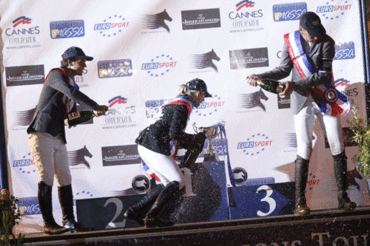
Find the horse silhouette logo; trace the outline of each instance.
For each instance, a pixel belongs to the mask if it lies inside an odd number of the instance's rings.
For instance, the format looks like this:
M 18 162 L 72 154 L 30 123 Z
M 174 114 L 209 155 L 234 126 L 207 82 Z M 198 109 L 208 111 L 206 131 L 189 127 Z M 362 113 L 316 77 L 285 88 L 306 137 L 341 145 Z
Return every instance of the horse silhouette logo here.
M 165 20 L 170 21 L 171 23 L 172 19 L 168 14 L 164 8 L 164 11 L 156 14 L 150 15 L 145 15 L 144 20 L 142 26 L 143 29 L 153 29 L 164 28 L 168 31 L 166 32 L 170 32 L 170 30 L 168 26 L 165 22 Z
M 267 101 L 268 99 L 268 98 L 264 93 L 262 89 L 261 89 L 258 91 L 253 93 L 247 94 L 242 94 L 241 96 L 240 103 L 242 108 L 246 108 L 251 109 L 249 108 L 259 107 L 264 111 L 266 111 L 266 109 L 264 105 L 262 104 L 261 99 Z
M 297 148 L 297 140 L 296 133 L 286 133 L 284 136 L 284 146 L 288 148 Z
M 86 144 L 83 148 L 73 151 L 69 151 L 68 154 L 69 162 L 70 166 L 75 166 L 81 164 L 85 165 L 86 167 L 90 169 L 90 165 L 85 158 L 86 157 L 92 158 L 92 155 L 86 147 Z
M 36 108 L 33 108 L 33 109 L 22 111 L 17 111 L 15 114 L 15 124 L 21 126 L 29 126 L 32 121 L 34 114 L 36 110 Z
M 139 176 L 135 176 L 132 181 L 132 187 L 135 192 L 140 193 L 144 193 L 148 190 L 150 186 L 150 182 L 148 178 L 144 175 L 137 175 Z
M 237 167 L 232 170 L 232 174 L 236 185 L 242 185 L 247 182 L 248 175 L 245 169 L 241 168 L 242 167 Z
M 194 54 L 190 55 L 190 66 L 194 69 L 204 69 L 209 67 L 213 68 L 216 72 L 218 72 L 218 68 L 216 66 L 213 62 L 213 60 L 220 61 L 220 59 L 215 52 L 213 48 L 211 51 L 203 54 Z

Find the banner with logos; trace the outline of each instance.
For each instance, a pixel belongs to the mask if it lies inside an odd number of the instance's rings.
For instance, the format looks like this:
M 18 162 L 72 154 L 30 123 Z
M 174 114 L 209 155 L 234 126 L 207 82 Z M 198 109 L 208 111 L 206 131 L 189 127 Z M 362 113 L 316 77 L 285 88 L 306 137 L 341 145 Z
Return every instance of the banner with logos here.
M 361 116 L 365 117 L 365 84 L 364 53 L 361 21 L 360 0 L 333 0 L 329 2 L 286 0 L 270 2 L 254 0 L 200 1 L 193 0 L 172 2 L 160 0 L 148 1 L 142 0 L 128 1 L 110 0 L 103 3 L 99 1 L 66 0 L 61 5 L 51 1 L 22 0 L 18 1 L 3 0 L 0 9 L 1 18 L 2 92 L 4 96 L 4 105 L 9 176 L 12 193 L 25 205 L 20 207 L 25 215 L 39 214 L 37 199 L 37 184 L 39 177 L 30 152 L 26 130 L 34 113 L 45 77 L 51 69 L 60 66 L 61 54 L 72 45 L 82 48 L 87 55 L 95 57 L 88 63 L 83 75 L 75 77 L 81 91 L 100 104 L 109 106 L 109 113 L 67 130 L 67 146 L 73 180 L 74 200 L 114 197 L 118 194 L 133 195 L 143 194 L 150 185 L 144 174 L 135 143 L 138 133 L 155 118 L 163 104 L 177 95 L 179 85 L 197 77 L 205 81 L 212 96 L 192 112 L 186 131 L 193 134 L 196 127 L 206 127 L 223 123 L 226 134 L 207 141 L 205 148 L 210 144 L 217 152 L 219 161 L 224 161 L 228 186 L 263 186 L 263 190 L 294 182 L 294 162 L 297 152 L 296 136 L 289 98 L 283 99 L 258 87 L 251 87 L 246 83 L 245 76 L 269 71 L 278 65 L 283 45 L 283 35 L 298 29 L 300 15 L 307 11 L 317 12 L 328 33 L 335 41 L 336 54 L 333 63 L 335 86 L 349 98 L 353 106 L 357 106 Z M 314 132 L 314 149 L 310 165 L 307 189 L 308 203 L 312 210 L 337 208 L 333 160 L 323 131 L 317 122 Z M 352 139 L 348 121 L 354 117 L 352 112 L 341 118 L 348 160 L 349 196 L 360 206 L 370 206 L 368 180 L 356 170 L 356 164 L 352 159 L 359 151 Z M 53 192 L 53 205 L 56 213 L 59 209 L 57 194 Z M 242 190 L 246 194 L 252 194 L 247 187 L 233 190 Z M 197 161 L 203 161 L 203 153 Z M 252 216 L 268 216 L 263 213 Z

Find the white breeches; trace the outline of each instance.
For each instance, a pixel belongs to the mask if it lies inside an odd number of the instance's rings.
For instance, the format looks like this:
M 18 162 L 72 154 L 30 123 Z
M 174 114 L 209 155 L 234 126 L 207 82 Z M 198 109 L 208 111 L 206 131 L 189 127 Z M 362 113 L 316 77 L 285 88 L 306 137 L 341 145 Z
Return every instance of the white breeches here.
M 35 164 L 37 167 L 40 178 L 40 181 L 42 181 L 48 185 L 53 186 L 54 176 L 55 175 L 57 182 L 59 186 L 65 186 L 71 184 L 71 175 L 69 165 L 68 154 L 67 149 L 65 144 L 60 137 L 55 137 L 45 132 L 33 132 L 28 135 L 29 140 L 28 141 Z
M 296 115 L 294 117 L 295 126 L 297 138 L 297 154 L 301 157 L 307 160 L 310 159 L 313 147 L 312 145 L 314 125 L 316 117 L 319 121 L 321 127 L 324 131 L 328 140 L 328 141 L 332 155 L 338 155 L 344 151 L 344 146 L 342 133 L 342 129 L 340 124 L 340 120 L 339 116 L 334 116 L 322 114 L 318 105 L 310 97 L 306 102 L 300 112 Z
M 172 156 L 167 156 L 150 150 L 138 144 L 138 151 L 140 156 L 145 163 L 160 179 L 165 187 L 169 183 L 173 181 L 179 182 L 179 189 L 183 188 L 185 184 L 185 179 L 184 175 Z

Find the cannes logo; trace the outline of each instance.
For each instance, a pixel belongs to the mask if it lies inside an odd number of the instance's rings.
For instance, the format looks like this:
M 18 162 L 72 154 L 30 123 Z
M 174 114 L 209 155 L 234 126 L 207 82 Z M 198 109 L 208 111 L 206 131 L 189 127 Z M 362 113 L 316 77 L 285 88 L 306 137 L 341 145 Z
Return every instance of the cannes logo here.
M 170 32 L 170 30 L 168 26 L 165 22 L 165 20 L 170 21 L 171 23 L 172 19 L 168 14 L 164 8 L 164 11 L 156 14 L 150 15 L 145 15 L 144 21 L 142 25 L 142 28 L 145 29 L 153 29 L 164 28 L 168 31 L 166 32 Z
M 341 86 L 346 87 L 350 85 L 350 81 L 343 78 L 341 78 L 335 81 L 335 87 L 339 87 Z
M 242 1 L 237 4 L 236 5 L 237 9 L 235 10 L 239 11 L 241 8 L 245 7 L 246 8 L 250 7 L 254 7 L 255 2 L 249 1 L 250 0 L 245 0 L 243 1 Z
M 13 28 L 17 27 L 20 24 L 31 24 L 31 18 L 25 17 L 26 16 L 23 16 L 19 17 L 13 21 Z
M 116 104 L 126 104 L 127 102 L 127 98 L 119 96 L 117 96 L 113 98 L 108 101 L 109 103 L 109 108 L 113 107 Z

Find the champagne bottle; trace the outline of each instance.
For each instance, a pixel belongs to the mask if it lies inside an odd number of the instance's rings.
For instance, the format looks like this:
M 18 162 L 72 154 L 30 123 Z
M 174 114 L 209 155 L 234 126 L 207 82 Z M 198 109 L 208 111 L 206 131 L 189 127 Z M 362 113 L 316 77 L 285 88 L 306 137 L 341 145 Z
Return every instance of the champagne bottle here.
M 85 122 L 93 118 L 94 116 L 94 115 L 93 111 L 78 111 L 76 112 L 75 112 L 68 114 L 67 121 L 67 126 L 70 127 L 74 126 L 81 123 Z
M 204 133 L 207 130 L 202 130 L 203 134 L 199 134 L 195 135 L 195 140 L 197 144 L 194 147 L 187 150 L 182 160 L 181 165 L 186 167 L 190 169 L 193 165 L 203 150 L 203 147 L 206 139 Z
M 285 87 L 285 85 L 280 84 L 278 81 L 269 79 L 258 79 L 257 82 L 258 85 L 265 90 L 273 93 L 278 94 L 283 91 L 284 91 Z
M 181 165 L 187 168 L 191 169 L 191 168 L 197 159 L 200 154 L 202 150 L 198 149 L 200 148 L 196 148 L 194 149 L 188 149 L 185 154 L 181 163 Z

